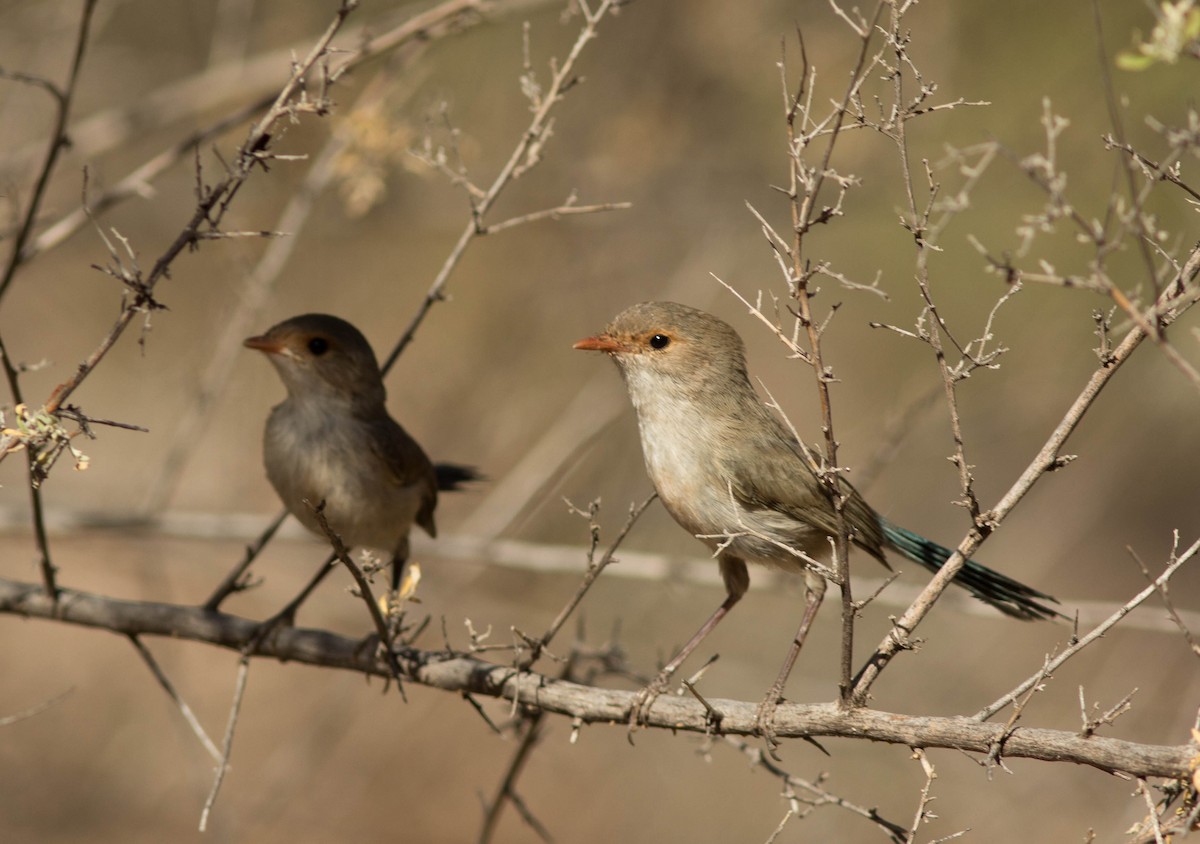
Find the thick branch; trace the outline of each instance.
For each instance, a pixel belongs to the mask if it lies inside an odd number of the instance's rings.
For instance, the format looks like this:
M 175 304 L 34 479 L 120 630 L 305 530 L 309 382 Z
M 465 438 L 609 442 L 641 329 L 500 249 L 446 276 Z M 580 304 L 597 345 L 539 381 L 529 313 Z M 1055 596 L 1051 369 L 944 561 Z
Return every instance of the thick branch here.
M 782 704 L 777 711 L 775 727 L 778 737 L 825 736 L 866 739 L 915 747 L 942 747 L 984 753 L 999 751 L 999 755 L 1088 765 L 1103 771 L 1141 777 L 1185 778 L 1197 751 L 1193 745 L 1158 746 L 1055 730 L 1019 727 L 1007 732 L 1003 725 L 982 723 L 966 717 L 917 717 L 866 709 L 845 710 L 831 704 Z M 240 651 L 252 640 L 259 625 L 257 621 L 193 606 L 121 600 L 73 590 L 60 590 L 57 606 L 38 585 L 0 579 L 0 612 L 49 619 L 131 635 L 158 635 L 204 642 Z M 407 649 L 398 652 L 400 667 L 415 682 L 435 688 L 512 700 L 589 723 L 626 724 L 636 692 L 595 688 L 496 665 L 458 654 Z M 285 628 L 261 644 L 259 656 L 389 677 L 389 666 L 362 647 L 360 641 L 321 630 Z M 646 726 L 701 733 L 712 730 L 705 707 L 693 698 L 660 696 L 645 719 Z M 716 699 L 708 703 L 722 715 L 721 730 L 724 734 L 755 735 L 756 703 Z

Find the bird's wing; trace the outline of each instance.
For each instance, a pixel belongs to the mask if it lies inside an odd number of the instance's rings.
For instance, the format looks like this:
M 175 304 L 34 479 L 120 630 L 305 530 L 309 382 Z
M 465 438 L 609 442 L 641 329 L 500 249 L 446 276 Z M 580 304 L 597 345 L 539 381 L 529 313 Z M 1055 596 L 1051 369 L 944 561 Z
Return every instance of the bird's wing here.
M 372 447 L 383 464 L 387 466 L 396 485 L 403 487 L 417 486 L 421 495 L 421 503 L 416 518 L 417 523 L 431 536 L 436 536 L 434 513 L 437 502 L 437 480 L 433 465 L 419 444 L 391 417 L 387 415 L 386 422 L 378 423 L 387 425 L 384 435 L 371 438 Z
M 772 415 L 770 425 L 756 441 L 745 441 L 745 430 L 755 430 L 748 426 L 741 431 L 743 445 L 751 445 L 749 449 L 731 449 L 726 452 L 745 456 L 725 467 L 727 477 L 731 478 L 734 497 L 747 507 L 769 509 L 785 513 L 827 535 L 834 536 L 838 534 L 838 521 L 827 491 L 814 472 L 809 461 L 789 431 Z M 853 542 L 887 565 L 883 555 L 884 538 L 879 518 L 853 486 L 843 478 L 840 486 L 845 498 L 844 512 Z

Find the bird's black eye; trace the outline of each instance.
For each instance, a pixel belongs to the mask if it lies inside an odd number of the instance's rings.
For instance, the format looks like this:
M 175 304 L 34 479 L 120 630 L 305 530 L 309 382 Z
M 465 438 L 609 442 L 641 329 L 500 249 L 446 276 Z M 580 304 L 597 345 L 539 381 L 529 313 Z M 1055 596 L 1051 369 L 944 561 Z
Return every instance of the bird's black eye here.
M 652 335 L 649 341 L 650 345 L 653 349 L 660 350 L 666 348 L 671 342 L 670 337 L 661 333 Z
M 320 356 L 329 350 L 329 342 L 326 338 L 317 336 L 310 339 L 307 344 L 308 350 L 315 356 Z

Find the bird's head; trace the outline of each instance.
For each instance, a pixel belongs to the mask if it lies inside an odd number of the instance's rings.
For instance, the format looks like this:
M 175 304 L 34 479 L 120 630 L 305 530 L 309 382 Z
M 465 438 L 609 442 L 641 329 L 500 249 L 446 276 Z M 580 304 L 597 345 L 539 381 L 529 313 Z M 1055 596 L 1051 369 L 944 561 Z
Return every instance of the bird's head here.
M 306 399 L 320 397 L 341 399 L 355 403 L 382 403 L 386 398 L 379 367 L 370 345 L 358 329 L 345 320 L 326 314 L 307 314 L 289 319 L 274 326 L 264 334 L 244 340 L 244 346 L 263 352 L 275 367 L 292 398 Z
M 670 302 L 648 302 L 635 305 L 618 314 L 603 332 L 574 343 L 574 349 L 601 351 L 609 354 L 620 367 L 631 389 L 643 384 L 652 389 L 688 388 L 709 389 L 731 381 L 746 381 L 744 345 L 736 331 L 722 320 L 692 307 Z

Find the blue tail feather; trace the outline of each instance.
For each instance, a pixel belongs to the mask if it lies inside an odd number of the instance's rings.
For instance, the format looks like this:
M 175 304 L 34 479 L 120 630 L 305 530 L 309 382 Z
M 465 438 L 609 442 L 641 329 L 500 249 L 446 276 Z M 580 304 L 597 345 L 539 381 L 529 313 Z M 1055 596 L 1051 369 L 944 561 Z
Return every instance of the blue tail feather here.
M 1054 598 L 969 559 L 955 577 L 954 582 L 967 590 L 976 597 L 1008 615 L 1027 620 L 1061 618 L 1061 614 L 1037 599 L 1057 603 Z M 906 557 L 933 572 L 939 571 L 953 552 L 934 542 L 881 518 L 880 523 L 888 545 Z

